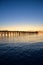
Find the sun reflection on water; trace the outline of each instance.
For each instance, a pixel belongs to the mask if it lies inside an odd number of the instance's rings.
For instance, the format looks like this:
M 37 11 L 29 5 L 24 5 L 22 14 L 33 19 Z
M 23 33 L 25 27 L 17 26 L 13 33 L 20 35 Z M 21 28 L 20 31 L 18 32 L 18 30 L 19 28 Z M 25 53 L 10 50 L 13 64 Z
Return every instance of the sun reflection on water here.
M 13 34 L 11 33 L 10 35 L 10 32 L 8 37 L 7 33 L 5 37 L 3 33 L 3 36 L 0 35 L 0 42 L 3 43 L 28 43 L 31 42 L 29 43 L 39 42 L 43 42 L 43 34 L 22 34 L 24 33 L 18 34 L 19 33 Z

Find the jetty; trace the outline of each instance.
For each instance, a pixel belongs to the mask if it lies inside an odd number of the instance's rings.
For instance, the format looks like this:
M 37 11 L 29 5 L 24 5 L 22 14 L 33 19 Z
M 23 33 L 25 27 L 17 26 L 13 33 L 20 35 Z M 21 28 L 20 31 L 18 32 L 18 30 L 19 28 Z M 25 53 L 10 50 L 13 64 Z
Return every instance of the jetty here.
M 7 36 L 11 35 L 9 36 L 13 35 L 13 36 L 17 34 L 19 35 L 22 34 L 38 34 L 38 31 L 11 31 L 5 30 L 1 30 L 0 32 L 0 36 Z

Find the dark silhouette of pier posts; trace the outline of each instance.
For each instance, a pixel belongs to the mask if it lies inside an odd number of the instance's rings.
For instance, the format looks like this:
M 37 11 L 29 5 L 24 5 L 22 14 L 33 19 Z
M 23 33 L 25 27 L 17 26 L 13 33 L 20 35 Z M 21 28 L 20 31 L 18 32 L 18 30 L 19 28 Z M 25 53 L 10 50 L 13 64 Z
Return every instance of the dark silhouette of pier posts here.
M 38 32 L 37 31 L 33 32 L 30 32 L 26 31 L 28 32 L 24 31 L 0 31 L 0 36 L 9 37 L 14 36 L 12 37 L 17 36 L 28 34 L 38 34 Z

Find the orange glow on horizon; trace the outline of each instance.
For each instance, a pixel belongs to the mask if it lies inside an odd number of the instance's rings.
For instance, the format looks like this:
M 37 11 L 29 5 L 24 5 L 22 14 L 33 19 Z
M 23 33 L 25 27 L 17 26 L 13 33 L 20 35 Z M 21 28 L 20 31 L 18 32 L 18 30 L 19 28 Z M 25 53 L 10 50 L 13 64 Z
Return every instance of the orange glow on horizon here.
M 6 27 L 8 26 L 4 27 L 1 27 L 0 30 L 4 30 L 15 31 L 43 31 L 43 27 L 39 26 L 22 26 L 24 25 L 20 26 L 21 25 L 17 26 L 10 26 Z

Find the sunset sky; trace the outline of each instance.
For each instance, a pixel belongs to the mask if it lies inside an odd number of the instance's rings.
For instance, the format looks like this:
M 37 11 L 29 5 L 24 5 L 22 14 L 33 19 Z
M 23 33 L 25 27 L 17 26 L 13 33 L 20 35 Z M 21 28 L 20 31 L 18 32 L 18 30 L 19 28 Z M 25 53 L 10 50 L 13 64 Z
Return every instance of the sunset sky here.
M 0 0 L 0 30 L 13 30 L 26 31 L 38 31 L 36 30 L 41 31 L 39 30 L 43 31 L 43 0 Z

